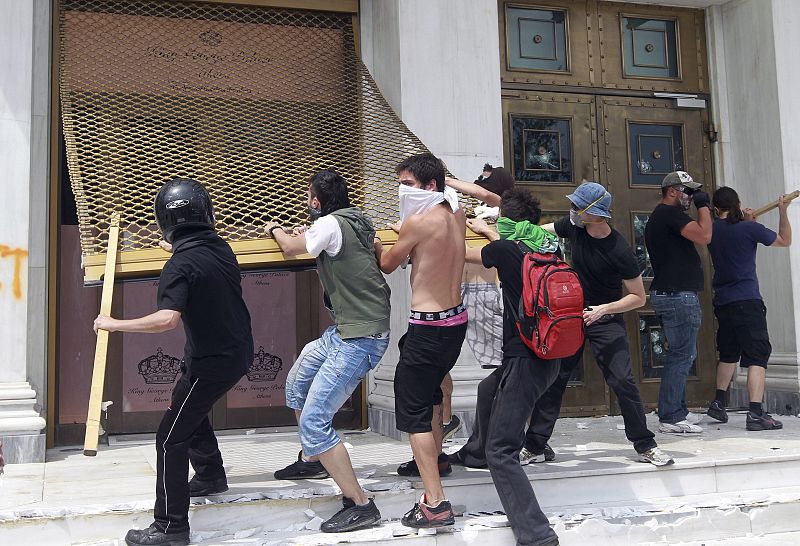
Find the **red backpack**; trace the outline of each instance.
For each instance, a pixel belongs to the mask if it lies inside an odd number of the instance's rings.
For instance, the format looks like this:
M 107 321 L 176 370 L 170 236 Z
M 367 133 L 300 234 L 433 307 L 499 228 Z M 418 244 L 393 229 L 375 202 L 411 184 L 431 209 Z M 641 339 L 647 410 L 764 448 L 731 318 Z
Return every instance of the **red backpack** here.
M 573 356 L 584 344 L 584 324 L 583 320 L 584 300 L 583 292 L 576 272 L 555 254 L 544 254 L 527 251 L 522 242 L 519 245 L 524 254 L 522 269 L 522 296 L 516 310 L 511 306 L 522 340 L 539 358 L 549 360 Z

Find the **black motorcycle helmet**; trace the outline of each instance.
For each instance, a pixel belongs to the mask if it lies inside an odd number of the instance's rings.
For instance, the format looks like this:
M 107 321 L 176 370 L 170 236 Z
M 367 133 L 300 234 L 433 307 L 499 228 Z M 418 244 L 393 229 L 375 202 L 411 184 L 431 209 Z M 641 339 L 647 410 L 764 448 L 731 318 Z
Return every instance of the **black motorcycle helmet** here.
M 215 220 L 212 203 L 209 194 L 202 184 L 192 179 L 176 178 L 165 184 L 158 192 L 154 202 L 154 209 L 156 220 L 165 241 L 172 243 L 176 229 L 187 227 L 205 227 L 214 228 Z

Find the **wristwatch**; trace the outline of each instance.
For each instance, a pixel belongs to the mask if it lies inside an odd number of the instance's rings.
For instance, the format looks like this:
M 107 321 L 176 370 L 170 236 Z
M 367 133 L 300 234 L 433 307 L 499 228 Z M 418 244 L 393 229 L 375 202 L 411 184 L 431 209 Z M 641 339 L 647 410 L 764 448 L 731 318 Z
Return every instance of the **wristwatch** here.
M 274 238 L 273 232 L 277 229 L 282 229 L 280 230 L 285 231 L 282 226 L 278 225 L 271 227 L 268 231 L 268 235 L 269 233 L 270 237 Z

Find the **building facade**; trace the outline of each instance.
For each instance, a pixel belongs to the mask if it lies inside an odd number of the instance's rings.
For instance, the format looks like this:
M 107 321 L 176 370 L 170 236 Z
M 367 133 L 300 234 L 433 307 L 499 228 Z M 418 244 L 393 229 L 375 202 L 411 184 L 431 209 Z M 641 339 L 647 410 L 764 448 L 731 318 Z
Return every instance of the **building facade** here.
M 538 194 L 550 219 L 566 212 L 564 196 L 583 179 L 600 181 L 614 194 L 614 226 L 632 242 L 646 279 L 649 265 L 640 237 L 649 212 L 659 200 L 658 182 L 665 172 L 682 167 L 708 187 L 734 186 L 747 206 L 759 206 L 795 189 L 800 176 L 800 138 L 792 128 L 800 122 L 793 54 L 800 49 L 800 6 L 792 0 L 684 0 L 625 3 L 590 0 L 515 1 L 479 0 L 421 0 L 297 1 L 242 0 L 218 5 L 244 4 L 253 9 L 295 8 L 352 15 L 359 54 L 382 94 L 402 121 L 463 180 L 476 179 L 484 163 L 507 166 L 523 186 Z M 0 363 L 0 433 L 9 462 L 43 460 L 45 446 L 80 442 L 93 358 L 91 320 L 99 307 L 98 288 L 84 288 L 75 212 L 70 195 L 57 77 L 60 61 L 59 0 L 4 1 L 0 3 L 2 102 L 0 106 L 1 164 L 6 166 L 4 214 L 0 215 L 0 339 L 5 350 Z M 299 347 L 325 325 L 314 274 L 305 267 L 247 270 L 248 303 L 285 311 L 260 316 L 264 339 L 290 339 L 283 348 L 266 341 L 247 384 L 213 414 L 216 425 L 228 428 L 291 425 L 291 413 L 280 406 L 280 382 Z M 113 402 L 104 423 L 110 433 L 150 431 L 169 387 L 171 361 L 180 349 L 180 337 L 156 341 L 125 337 L 111 351 L 105 398 Z M 767 376 L 767 409 L 776 413 L 795 413 L 800 409 L 797 312 L 800 294 L 792 279 L 800 267 L 800 250 L 793 248 L 759 252 L 759 276 L 768 314 L 773 352 Z M 341 426 L 368 426 L 394 436 L 392 376 L 398 352 L 393 347 L 339 417 Z M 655 405 L 660 371 L 660 331 L 648 306 L 627 316 L 636 378 L 648 406 Z M 572 414 L 614 413 L 615 403 L 588 356 L 568 391 L 565 411 Z M 716 360 L 710 291 L 706 289 L 697 362 L 688 389 L 689 402 L 702 406 L 711 397 Z M 468 346 L 454 369 L 453 409 L 469 422 L 478 381 L 486 374 Z M 155 290 L 151 279 L 122 282 L 114 313 L 145 314 Z M 404 332 L 409 301 L 407 269 L 388 276 L 393 292 L 392 330 L 396 340 Z M 731 401 L 735 405 L 746 401 L 746 388 L 738 377 Z M 710 286 L 711 264 L 703 251 L 706 286 Z M 776 230 L 776 213 L 761 219 Z

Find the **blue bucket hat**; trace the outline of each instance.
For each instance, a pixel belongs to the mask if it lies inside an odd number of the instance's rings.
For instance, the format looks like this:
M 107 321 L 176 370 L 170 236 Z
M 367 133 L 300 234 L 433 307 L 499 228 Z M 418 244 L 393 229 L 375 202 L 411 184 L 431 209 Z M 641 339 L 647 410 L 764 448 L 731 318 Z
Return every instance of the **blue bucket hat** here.
M 572 194 L 566 196 L 577 208 L 590 214 L 607 218 L 611 218 L 610 210 L 612 201 L 612 196 L 601 184 L 594 182 L 584 182 L 576 188 Z

